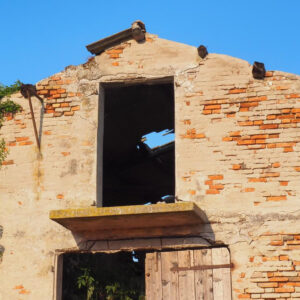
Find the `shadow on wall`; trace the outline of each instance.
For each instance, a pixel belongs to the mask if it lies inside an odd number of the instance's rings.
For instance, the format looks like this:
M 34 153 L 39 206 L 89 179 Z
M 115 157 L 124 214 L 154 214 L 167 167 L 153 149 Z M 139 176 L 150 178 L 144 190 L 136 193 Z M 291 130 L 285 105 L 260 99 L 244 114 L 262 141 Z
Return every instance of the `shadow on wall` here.
M 0 264 L 2 261 L 2 259 L 5 249 L 0 243 Z M 0 225 L 0 240 L 1 240 L 3 233 L 3 226 Z

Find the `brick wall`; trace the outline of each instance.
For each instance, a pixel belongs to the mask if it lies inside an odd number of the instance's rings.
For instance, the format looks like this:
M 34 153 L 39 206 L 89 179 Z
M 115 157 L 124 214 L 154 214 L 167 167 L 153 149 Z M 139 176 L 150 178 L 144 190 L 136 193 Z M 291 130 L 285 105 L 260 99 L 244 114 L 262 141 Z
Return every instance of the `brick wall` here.
M 5 248 L 0 275 L 0 299 L 12 299 L 24 292 L 32 299 L 45 299 L 45 294 L 52 298 L 53 268 L 53 256 L 56 249 L 78 249 L 81 240 L 48 219 L 49 210 L 54 209 L 92 205 L 96 198 L 96 178 L 99 83 L 135 81 L 141 82 L 158 78 L 174 77 L 175 101 L 176 163 L 176 193 L 180 201 L 196 201 L 207 216 L 208 223 L 201 228 L 201 236 L 212 245 L 224 244 L 229 246 L 234 267 L 232 271 L 233 299 L 300 299 L 298 281 L 299 269 L 300 204 L 298 200 L 300 189 L 299 129 L 300 111 L 300 76 L 270 70 L 263 81 L 253 79 L 250 66 L 247 62 L 223 55 L 211 54 L 203 60 L 197 56 L 197 48 L 160 39 L 153 35 L 148 35 L 146 43 L 139 44 L 134 41 L 129 41 L 106 51 L 83 65 L 67 67 L 64 71 L 39 82 L 37 88 L 40 95 L 45 98 L 45 111 L 34 99 L 34 110 L 41 135 L 42 155 L 37 152 L 27 100 L 16 94 L 12 99 L 21 104 L 25 110 L 14 117 L 9 116 L 0 132 L 7 142 L 10 153 L 0 172 L 0 188 L 1 202 L 5 210 L 0 221 L 4 231 L 1 243 Z

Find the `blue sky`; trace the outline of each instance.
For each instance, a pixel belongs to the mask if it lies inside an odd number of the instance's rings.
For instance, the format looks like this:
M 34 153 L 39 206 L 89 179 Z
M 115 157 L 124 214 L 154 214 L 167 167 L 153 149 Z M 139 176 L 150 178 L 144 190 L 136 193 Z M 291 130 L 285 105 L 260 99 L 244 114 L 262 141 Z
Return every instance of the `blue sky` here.
M 280 70 L 293 73 L 300 74 L 300 40 L 299 36 L 300 22 L 300 0 L 281 1 L 277 0 L 243 0 L 169 1 L 133 1 L 127 0 L 103 1 L 88 0 L 84 1 L 56 0 L 41 1 L 33 0 L 0 0 L 0 10 L 1 14 L 0 23 L 1 28 L 0 59 L 0 82 L 4 84 L 11 84 L 18 79 L 25 83 L 34 83 L 50 75 L 60 71 L 67 65 L 75 65 L 85 62 L 90 55 L 86 49 L 85 45 L 129 27 L 132 22 L 137 19 L 144 21 L 148 32 L 157 34 L 162 38 L 168 39 L 196 46 L 203 44 L 207 46 L 209 52 L 226 54 L 244 59 L 253 64 L 254 60 L 264 62 L 268 70 Z

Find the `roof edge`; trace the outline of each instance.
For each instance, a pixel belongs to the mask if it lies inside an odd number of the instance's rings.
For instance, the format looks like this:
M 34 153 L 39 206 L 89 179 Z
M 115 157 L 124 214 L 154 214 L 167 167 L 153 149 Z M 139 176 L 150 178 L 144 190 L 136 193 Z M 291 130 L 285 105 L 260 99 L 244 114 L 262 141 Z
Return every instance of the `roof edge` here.
M 86 46 L 87 50 L 93 54 L 97 55 L 101 53 L 107 49 L 112 47 L 123 42 L 133 38 L 134 39 L 138 42 L 143 42 L 145 39 L 145 34 L 146 30 L 145 25 L 142 21 L 138 20 L 134 22 L 133 21 L 131 28 L 129 28 L 120 32 L 105 38 L 97 41 Z

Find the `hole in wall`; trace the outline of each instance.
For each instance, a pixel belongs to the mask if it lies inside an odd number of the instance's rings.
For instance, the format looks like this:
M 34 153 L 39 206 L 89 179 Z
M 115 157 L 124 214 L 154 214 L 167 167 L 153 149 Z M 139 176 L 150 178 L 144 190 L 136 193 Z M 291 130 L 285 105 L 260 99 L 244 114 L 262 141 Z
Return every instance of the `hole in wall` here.
M 142 84 L 126 86 L 104 86 L 104 106 L 104 111 L 103 158 L 103 170 L 97 170 L 102 172 L 103 183 L 102 188 L 102 206 L 116 206 L 155 203 L 164 201 L 164 197 L 175 194 L 175 175 L 174 110 L 174 90 L 173 83 L 163 83 L 159 84 Z

